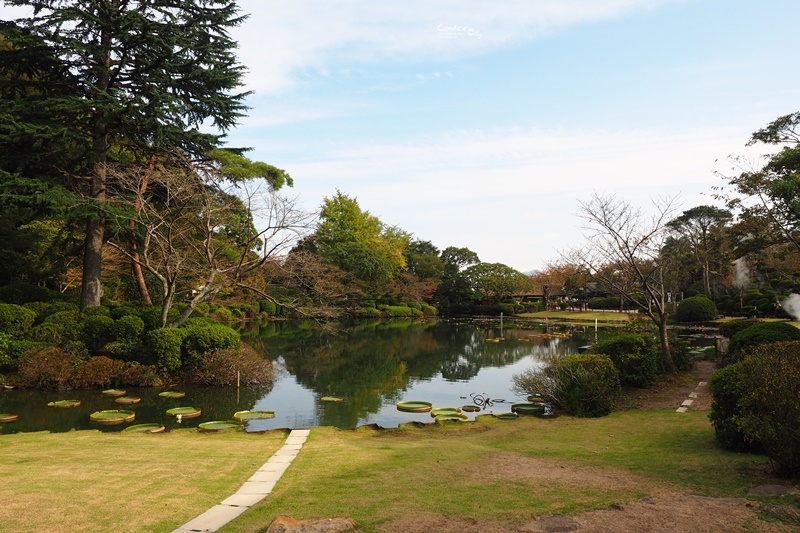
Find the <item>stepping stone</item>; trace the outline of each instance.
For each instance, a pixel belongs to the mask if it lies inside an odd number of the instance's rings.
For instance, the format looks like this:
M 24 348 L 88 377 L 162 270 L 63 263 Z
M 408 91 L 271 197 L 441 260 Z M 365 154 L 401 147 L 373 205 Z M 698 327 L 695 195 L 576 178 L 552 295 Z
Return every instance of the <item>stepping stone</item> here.
M 703 387 L 707 385 L 707 382 L 702 381 L 700 382 L 699 383 L 698 387 Z
M 689 398 L 696 399 L 697 399 L 699 395 L 698 394 L 697 392 L 693 392 L 689 394 Z
M 688 399 L 684 401 L 683 401 L 681 405 L 683 407 L 687 407 L 692 405 L 694 400 Z
M 686 407 L 680 407 L 676 409 L 676 412 L 683 413 L 687 412 L 688 410 L 688 408 Z
M 216 531 L 226 524 L 246 511 L 248 507 L 236 507 L 224 505 L 216 505 L 204 513 L 174 531 L 177 532 L 211 532 Z

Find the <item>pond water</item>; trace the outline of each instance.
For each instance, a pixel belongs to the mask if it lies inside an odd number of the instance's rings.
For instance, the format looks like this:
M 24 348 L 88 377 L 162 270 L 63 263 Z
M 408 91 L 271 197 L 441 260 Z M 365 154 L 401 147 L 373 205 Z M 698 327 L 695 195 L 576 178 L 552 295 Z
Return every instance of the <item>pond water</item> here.
M 243 332 L 243 339 L 274 361 L 276 378 L 271 387 L 185 388 L 186 396 L 178 400 L 158 396 L 164 389 L 127 389 L 127 396 L 142 397 L 141 403 L 124 407 L 98 390 L 61 392 L 14 390 L 0 392 L 0 413 L 19 413 L 19 420 L 0 424 L 0 433 L 94 429 L 114 432 L 136 423 L 161 423 L 168 429 L 197 426 L 201 422 L 229 419 L 238 410 L 268 410 L 277 413 L 273 419 L 246 421 L 246 431 L 323 426 L 353 428 L 370 423 L 392 428 L 409 421 L 431 422 L 430 414 L 397 411 L 397 401 L 429 401 L 436 407 L 459 407 L 489 398 L 489 402 L 479 413 L 465 413 L 473 419 L 477 414 L 510 412 L 512 403 L 526 400 L 511 393 L 512 375 L 552 358 L 570 354 L 594 340 L 594 329 L 581 326 L 547 326 L 521 322 L 477 321 L 395 321 L 360 323 L 325 331 L 310 323 L 275 322 Z M 136 412 L 135 421 L 119 425 L 99 425 L 89 420 L 91 412 L 124 408 Z M 202 409 L 202 416 L 178 422 L 164 411 L 177 406 L 190 406 Z M 51 408 L 46 403 L 64 399 L 80 399 L 82 405 L 72 408 Z M 342 397 L 341 403 L 321 402 L 323 396 Z

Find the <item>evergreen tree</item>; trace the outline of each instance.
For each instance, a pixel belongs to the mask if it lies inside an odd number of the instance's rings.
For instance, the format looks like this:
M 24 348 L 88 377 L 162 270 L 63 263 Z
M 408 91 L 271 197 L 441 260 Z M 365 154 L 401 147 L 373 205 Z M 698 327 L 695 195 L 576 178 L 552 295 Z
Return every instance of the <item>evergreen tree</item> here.
M 146 161 L 155 155 L 166 158 L 175 153 L 199 159 L 221 143 L 225 132 L 243 115 L 245 92 L 238 92 L 244 70 L 235 57 L 236 44 L 227 31 L 244 21 L 235 2 L 226 0 L 4 0 L 7 5 L 32 7 L 32 16 L 0 24 L 0 97 L 0 141 L 5 149 L 25 139 L 34 149 L 22 154 L 7 154 L 1 162 L 5 181 L 54 178 L 84 199 L 85 228 L 83 272 L 81 307 L 99 306 L 101 297 L 102 249 L 107 226 L 103 215 L 107 188 L 114 185 L 107 180 L 107 163 L 127 160 Z M 68 146 L 70 158 L 63 155 L 48 160 L 46 153 Z M 201 132 L 201 125 L 213 126 L 218 133 Z

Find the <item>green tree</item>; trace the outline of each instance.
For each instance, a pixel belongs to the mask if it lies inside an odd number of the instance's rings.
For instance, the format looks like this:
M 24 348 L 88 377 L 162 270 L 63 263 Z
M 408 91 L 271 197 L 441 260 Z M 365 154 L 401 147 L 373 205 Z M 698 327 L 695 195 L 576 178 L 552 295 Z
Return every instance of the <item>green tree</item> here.
M 511 299 L 515 295 L 525 292 L 533 287 L 530 277 L 506 265 L 499 263 L 479 263 L 469 267 L 464 271 L 464 275 L 469 282 L 476 296 L 482 303 L 493 304 Z
M 17 98 L 2 100 L 0 115 L 14 119 L 4 121 L 3 140 L 22 134 L 33 141 L 32 146 L 44 146 L 61 135 L 69 137 L 76 153 L 76 166 L 51 171 L 48 177 L 63 176 L 63 182 L 89 201 L 83 251 L 82 308 L 100 305 L 103 243 L 106 237 L 105 204 L 108 190 L 107 165 L 114 160 L 132 156 L 146 161 L 151 153 L 168 154 L 178 151 L 199 158 L 220 145 L 223 136 L 243 113 L 245 92 L 237 92 L 244 70 L 235 60 L 235 44 L 227 31 L 243 21 L 235 2 L 227 0 L 4 0 L 7 5 L 31 7 L 34 15 L 1 24 L 0 33 L 13 47 L 0 55 L 0 72 L 17 72 L 12 81 Z M 57 85 L 43 87 L 48 77 L 20 75 L 19 64 L 34 66 L 41 62 L 51 65 Z M 42 176 L 17 173 L 17 177 L 38 178 Z M 217 129 L 220 133 L 208 133 L 208 125 Z
M 409 234 L 394 226 L 388 226 L 367 211 L 361 209 L 356 199 L 348 196 L 337 190 L 336 195 L 330 198 L 326 197 L 321 208 L 319 221 L 316 231 L 316 242 L 320 256 L 326 261 L 354 274 L 358 278 L 365 281 L 389 281 L 406 266 L 405 254 L 410 238 Z
M 444 264 L 441 282 L 436 292 L 435 297 L 440 310 L 444 314 L 453 314 L 464 312 L 473 302 L 473 294 L 471 284 L 463 272 L 465 268 L 480 262 L 478 255 L 467 248 L 449 247 L 442 251 L 441 258 Z

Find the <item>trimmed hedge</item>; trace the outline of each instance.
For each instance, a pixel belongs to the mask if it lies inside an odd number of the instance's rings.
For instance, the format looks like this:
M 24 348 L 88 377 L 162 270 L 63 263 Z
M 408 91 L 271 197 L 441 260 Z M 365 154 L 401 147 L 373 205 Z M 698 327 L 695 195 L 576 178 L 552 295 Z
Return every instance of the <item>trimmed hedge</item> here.
M 186 330 L 177 328 L 163 328 L 149 331 L 145 336 L 145 345 L 155 361 L 158 367 L 167 371 L 174 371 L 181 367 L 182 361 L 181 357 L 182 353 L 181 348 Z
M 591 349 L 591 353 L 604 354 L 610 357 L 619 372 L 619 378 L 622 386 L 646 387 L 654 383 L 659 375 L 659 343 L 652 337 L 647 335 L 635 333 L 626 333 L 595 343 Z
M 737 363 L 721 368 L 713 373 L 709 382 L 709 390 L 712 397 L 711 410 L 709 417 L 715 432 L 716 439 L 723 448 L 738 451 L 754 451 L 758 446 L 748 442 L 743 431 L 738 426 L 737 419 L 740 415 L 740 402 L 748 393 L 747 381 L 744 375 L 741 363 Z
M 14 304 L 0 303 L 0 331 L 14 336 L 18 338 L 24 337 L 30 330 L 37 316 L 36 312 L 23 306 Z
M 785 341 L 793 341 L 800 340 L 800 329 L 797 328 L 786 322 L 760 322 L 735 334 L 731 339 L 729 345 L 729 355 L 733 361 L 742 359 L 747 353 L 752 351 L 759 345 Z
M 679 303 L 677 307 L 676 317 L 679 322 L 700 322 L 714 320 L 718 315 L 718 311 L 716 306 L 713 301 L 702 295 L 686 298 Z
M 205 355 L 217 350 L 237 350 L 241 348 L 241 340 L 238 332 L 227 326 L 220 324 L 209 324 L 207 325 L 200 325 L 183 328 L 185 330 L 182 347 L 182 365 L 187 366 L 192 366 L 200 362 Z

